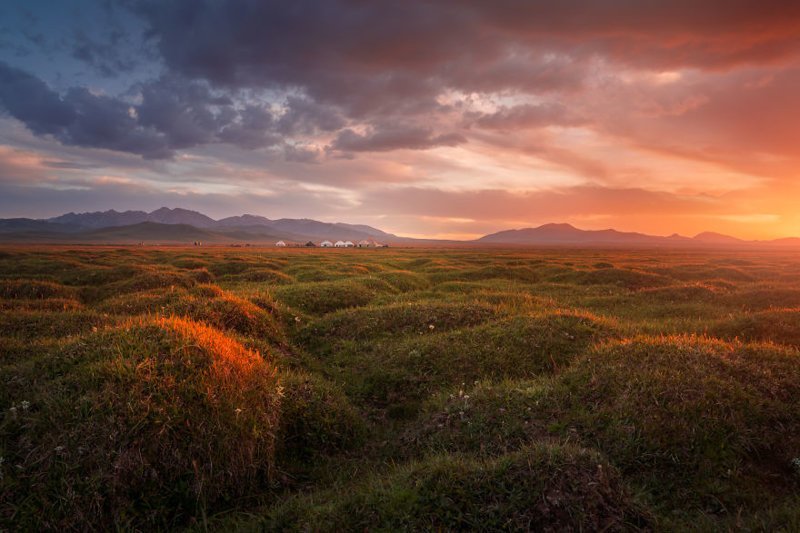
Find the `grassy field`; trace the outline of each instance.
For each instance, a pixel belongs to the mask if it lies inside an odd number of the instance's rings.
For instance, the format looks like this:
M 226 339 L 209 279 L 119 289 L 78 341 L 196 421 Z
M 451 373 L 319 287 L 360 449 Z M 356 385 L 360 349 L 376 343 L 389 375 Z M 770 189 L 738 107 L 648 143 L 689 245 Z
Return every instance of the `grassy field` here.
M 17 248 L 0 248 L 0 530 L 84 529 L 399 530 L 800 530 L 800 254 L 757 252 L 688 252 L 657 250 L 337 250 L 137 247 Z

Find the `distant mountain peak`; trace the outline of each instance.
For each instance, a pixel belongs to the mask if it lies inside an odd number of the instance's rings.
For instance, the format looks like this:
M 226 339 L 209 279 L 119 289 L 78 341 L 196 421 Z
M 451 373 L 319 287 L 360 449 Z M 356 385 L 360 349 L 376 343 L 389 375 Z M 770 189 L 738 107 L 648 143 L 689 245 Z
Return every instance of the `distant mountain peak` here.
M 708 242 L 732 243 L 745 242 L 740 239 L 727 235 L 715 232 L 707 231 L 695 235 L 693 239 L 697 241 Z

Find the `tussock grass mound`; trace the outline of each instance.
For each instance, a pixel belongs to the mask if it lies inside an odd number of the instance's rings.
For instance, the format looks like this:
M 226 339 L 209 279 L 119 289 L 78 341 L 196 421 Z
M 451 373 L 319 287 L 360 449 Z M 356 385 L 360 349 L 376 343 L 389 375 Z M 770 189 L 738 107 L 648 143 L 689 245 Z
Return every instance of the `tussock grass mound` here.
M 444 333 L 409 338 L 399 343 L 382 342 L 373 344 L 352 354 L 344 347 L 335 355 L 334 362 L 337 366 L 348 366 L 351 373 L 348 381 L 353 393 L 374 405 L 385 406 L 402 413 L 403 406 L 414 402 L 445 387 L 482 379 L 527 378 L 560 371 L 594 342 L 616 335 L 613 324 L 589 314 L 570 312 L 555 312 L 536 316 L 515 317 L 470 328 Z
M 0 280 L 0 299 L 46 299 L 57 298 L 68 299 L 73 298 L 78 294 L 74 288 L 65 286 L 54 282 L 23 279 L 16 279 L 12 280 Z
M 83 305 L 77 300 L 70 298 L 50 298 L 48 299 L 22 299 L 0 300 L 0 311 L 15 310 L 44 311 L 72 311 L 82 309 Z
M 381 272 L 375 275 L 377 278 L 387 282 L 402 292 L 406 292 L 420 290 L 430 287 L 430 284 L 426 277 L 420 274 L 404 270 L 390 270 L 392 271 Z
M 300 282 L 320 282 L 341 280 L 353 277 L 355 275 L 361 275 L 366 272 L 355 272 L 349 271 L 349 265 L 339 264 L 341 265 L 329 264 L 318 264 L 310 265 L 300 264 L 298 265 L 290 265 L 283 271 L 295 279 Z
M 185 271 L 166 270 L 158 268 L 153 268 L 140 272 L 129 278 L 109 283 L 83 288 L 82 294 L 85 301 L 99 301 L 116 295 L 141 292 L 156 289 L 190 288 L 196 284 L 210 281 L 207 277 L 208 272 L 203 270 L 191 272 Z
M 280 271 L 267 268 L 258 268 L 254 269 L 249 269 L 239 274 L 226 276 L 225 280 L 232 281 L 259 282 L 273 284 L 283 284 L 290 283 L 294 281 L 292 277 Z
M 467 269 L 459 268 L 449 268 L 436 272 L 431 272 L 430 277 L 431 281 L 437 283 L 452 281 L 477 281 L 495 279 L 499 279 L 514 280 L 529 283 L 534 283 L 539 281 L 541 277 L 537 271 L 527 266 L 509 266 L 492 264 L 484 267 Z
M 4 365 L 35 358 L 45 357 L 49 357 L 61 343 L 60 339 L 46 338 L 34 340 L 21 338 L 5 337 L 0 336 L 0 369 Z M 4 387 L 0 387 L 0 406 L 10 404 L 11 396 L 11 387 L 6 383 Z
M 788 309 L 773 309 L 747 314 L 737 318 L 725 320 L 709 328 L 710 332 L 717 336 L 730 339 L 737 338 L 741 340 L 758 341 L 772 341 L 777 343 L 800 347 L 800 308 L 792 308 Z
M 586 271 L 573 271 L 549 277 L 550 281 L 561 283 L 574 283 L 580 285 L 611 285 L 633 290 L 664 286 L 670 283 L 670 279 L 660 275 L 641 271 L 612 267 Z
M 211 267 L 211 264 L 208 260 L 197 257 L 178 257 L 171 261 L 171 264 L 176 267 L 182 269 L 190 269 L 188 270 L 205 268 L 207 269 Z
M 616 470 L 595 453 L 574 447 L 537 445 L 493 460 L 483 461 L 457 456 L 436 457 L 399 469 L 387 478 L 377 478 L 362 487 L 334 494 L 327 498 L 295 500 L 280 509 L 265 526 L 269 529 L 291 529 L 317 531 L 357 531 L 378 530 L 397 531 L 478 530 L 487 531 L 528 530 L 557 531 L 614 531 L 648 527 L 651 520 L 648 513 L 634 502 Z
M 732 293 L 725 298 L 726 304 L 749 310 L 764 310 L 772 308 L 788 308 L 795 307 L 800 308 L 800 289 L 786 287 L 776 288 L 759 288 Z
M 132 315 L 151 313 L 166 316 L 174 315 L 188 317 L 224 330 L 234 331 L 242 335 L 278 342 L 283 340 L 284 335 L 272 315 L 251 301 L 230 294 L 213 285 L 200 285 L 187 289 L 157 290 L 124 295 L 106 300 L 97 308 L 108 313 Z
M 719 292 L 713 288 L 699 284 L 694 285 L 680 285 L 655 288 L 648 288 L 637 292 L 637 298 L 648 302 L 672 304 L 673 303 L 709 303 L 719 300 Z
M 395 292 L 392 286 L 381 280 L 366 278 L 354 278 L 338 281 L 326 281 L 310 283 L 297 283 L 284 286 L 276 287 L 273 292 L 275 298 L 292 307 L 311 314 L 323 314 L 342 309 L 366 305 L 382 292 Z
M 14 375 L 15 383 L 27 383 L 13 416 L 3 418 L 0 424 L 5 460 L 20 467 L 4 470 L 4 498 L 0 506 L 0 518 L 13 520 L 18 529 L 170 528 L 182 524 L 229 498 L 245 495 L 256 488 L 264 488 L 272 475 L 281 393 L 275 371 L 264 359 L 214 329 L 183 319 L 138 319 L 118 328 L 98 332 L 64 346 L 58 355 L 38 365 L 3 367 L 4 381 Z
M 278 451 L 279 464 L 283 467 L 285 463 L 304 464 L 318 456 L 353 449 L 361 444 L 366 436 L 366 426 L 364 421 L 340 389 L 318 376 L 305 373 L 290 373 L 282 375 L 282 383 L 284 392 L 279 432 Z
M 755 277 L 751 274 L 739 268 L 731 267 L 724 267 L 709 265 L 676 265 L 670 267 L 657 269 L 657 271 L 674 279 L 685 281 L 701 281 L 713 279 L 717 279 L 732 282 L 745 282 L 754 281 Z
M 407 430 L 403 438 L 404 449 L 425 452 L 466 452 L 492 456 L 515 451 L 533 441 L 542 441 L 551 437 L 547 426 L 556 421 L 549 421 L 541 415 L 542 408 L 546 403 L 549 383 L 536 380 L 506 381 L 496 383 L 479 382 L 472 386 L 449 391 L 438 395 L 428 402 L 418 423 Z
M 645 483 L 652 490 L 683 509 L 690 502 L 718 510 L 719 501 L 730 505 L 742 500 L 762 500 L 763 490 L 782 491 L 792 481 L 791 462 L 800 447 L 800 357 L 797 352 L 766 345 L 742 345 L 691 337 L 662 337 L 610 342 L 575 362 L 558 380 L 554 392 L 542 401 L 540 411 L 581 435 L 585 444 L 598 447 L 624 472 Z
M 490 305 L 478 303 L 459 303 L 415 302 L 413 303 L 341 310 L 327 315 L 311 323 L 300 331 L 298 338 L 302 344 L 323 353 L 332 347 L 331 343 L 337 340 L 359 340 L 370 342 L 382 337 L 402 335 L 430 333 L 436 331 L 445 331 L 456 328 L 481 324 L 497 315 L 497 309 Z
M 79 264 L 61 274 L 58 278 L 64 283 L 71 286 L 97 286 L 127 280 L 144 271 L 141 266 L 133 264 L 126 264 L 111 266 Z
M 0 311 L 0 336 L 10 337 L 19 339 L 34 340 L 46 338 L 61 338 L 88 332 L 113 322 L 114 318 L 91 310 L 38 310 L 16 309 L 12 311 Z

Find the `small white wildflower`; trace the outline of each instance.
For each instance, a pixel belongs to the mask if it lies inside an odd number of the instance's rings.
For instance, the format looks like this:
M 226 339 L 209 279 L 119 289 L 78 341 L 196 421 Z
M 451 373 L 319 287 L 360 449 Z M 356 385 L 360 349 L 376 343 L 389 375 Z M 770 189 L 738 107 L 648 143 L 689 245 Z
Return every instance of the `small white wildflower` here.
M 432 324 L 431 324 L 428 326 L 429 330 L 434 330 L 435 328 L 436 327 Z
M 464 399 L 467 400 L 471 397 L 468 395 L 464 395 Z
M 25 411 L 27 411 L 28 410 L 30 406 L 30 402 L 24 400 L 20 403 L 20 407 Z
M 296 323 L 297 321 L 297 323 L 301 322 L 301 318 L 299 316 L 295 316 L 294 319 Z

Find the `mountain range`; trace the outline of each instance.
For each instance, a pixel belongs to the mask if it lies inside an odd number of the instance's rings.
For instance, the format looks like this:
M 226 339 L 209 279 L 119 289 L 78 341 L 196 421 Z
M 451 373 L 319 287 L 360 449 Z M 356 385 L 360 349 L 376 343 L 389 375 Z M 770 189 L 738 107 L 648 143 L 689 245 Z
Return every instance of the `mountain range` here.
M 164 207 L 151 212 L 139 211 L 127 211 L 121 212 L 113 210 L 84 213 L 70 213 L 47 219 L 30 219 L 26 218 L 0 219 L 0 241 L 27 242 L 141 242 L 183 243 L 197 240 L 212 243 L 248 242 L 261 244 L 283 240 L 297 242 L 318 241 L 326 239 L 339 240 L 371 240 L 399 243 L 411 241 L 366 225 L 321 222 L 309 219 L 280 219 L 274 220 L 254 215 L 235 216 L 216 220 L 200 212 L 177 208 L 172 209 Z
M 129 243 L 134 242 L 187 243 L 195 241 L 223 244 L 237 243 L 268 244 L 281 240 L 303 243 L 309 241 L 318 242 L 322 240 L 370 240 L 397 245 L 522 246 L 556 246 L 569 245 L 592 246 L 701 247 L 761 246 L 800 246 L 800 238 L 789 238 L 766 241 L 749 241 L 713 232 L 704 232 L 690 238 L 676 234 L 667 237 L 613 230 L 581 230 L 569 224 L 546 224 L 539 227 L 507 230 L 493 233 L 471 241 L 451 241 L 414 239 L 395 235 L 367 225 L 322 222 L 310 219 L 269 219 L 261 216 L 246 214 L 216 220 L 200 212 L 184 209 L 163 207 L 152 212 L 111 210 L 85 213 L 70 213 L 47 219 L 13 218 L 0 220 L 0 242 L 22 242 Z

